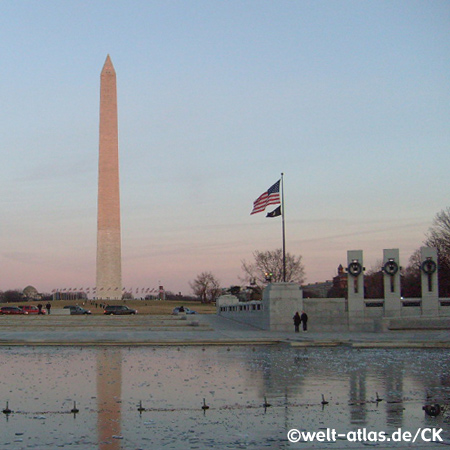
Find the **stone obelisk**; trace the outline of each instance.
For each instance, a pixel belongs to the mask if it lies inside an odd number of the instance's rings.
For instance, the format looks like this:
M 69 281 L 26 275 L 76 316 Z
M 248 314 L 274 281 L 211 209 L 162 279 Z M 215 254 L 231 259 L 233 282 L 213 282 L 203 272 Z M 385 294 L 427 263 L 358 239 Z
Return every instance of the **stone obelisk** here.
M 120 199 L 119 180 L 118 133 L 116 74 L 111 60 L 108 54 L 101 73 L 100 92 L 99 160 L 98 185 L 98 212 L 97 235 L 97 268 L 96 295 L 98 299 L 120 300 L 122 296 L 121 263 Z

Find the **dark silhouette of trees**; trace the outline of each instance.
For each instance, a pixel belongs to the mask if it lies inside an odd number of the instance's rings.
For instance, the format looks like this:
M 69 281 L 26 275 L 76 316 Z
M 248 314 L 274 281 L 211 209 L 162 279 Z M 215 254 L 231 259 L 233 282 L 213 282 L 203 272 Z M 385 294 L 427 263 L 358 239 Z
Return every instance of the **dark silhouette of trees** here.
M 375 266 L 367 271 L 364 277 L 364 282 L 365 298 L 384 298 L 384 292 L 383 273 L 381 269 L 382 265 L 382 261 L 378 261 Z
M 0 295 L 0 302 L 5 303 L 12 303 L 21 302 L 25 299 L 24 298 L 22 291 L 18 290 L 6 290 L 8 291 L 1 292 Z
M 407 298 L 417 298 L 421 297 L 421 270 L 420 268 L 421 264 L 420 249 L 416 249 L 409 259 L 409 265 L 405 268 L 401 268 L 401 293 L 402 297 Z

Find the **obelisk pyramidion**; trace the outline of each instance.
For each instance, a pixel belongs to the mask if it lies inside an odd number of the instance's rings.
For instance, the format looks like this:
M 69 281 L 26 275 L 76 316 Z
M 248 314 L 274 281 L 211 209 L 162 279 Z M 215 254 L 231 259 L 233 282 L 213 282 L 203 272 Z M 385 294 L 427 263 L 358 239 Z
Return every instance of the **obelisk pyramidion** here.
M 108 54 L 101 73 L 100 92 L 99 160 L 98 187 L 97 257 L 96 296 L 99 299 L 117 300 L 122 298 L 121 261 L 120 201 L 119 182 L 118 132 L 116 74 L 111 60 Z

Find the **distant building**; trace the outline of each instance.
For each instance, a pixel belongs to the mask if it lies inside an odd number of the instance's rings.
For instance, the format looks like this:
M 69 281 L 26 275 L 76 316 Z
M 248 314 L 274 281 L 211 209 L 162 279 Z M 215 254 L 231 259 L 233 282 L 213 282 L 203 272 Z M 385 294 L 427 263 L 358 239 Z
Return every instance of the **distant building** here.
M 340 264 L 338 267 L 337 271 L 337 275 L 333 278 L 333 288 L 347 289 L 347 274 L 345 271 L 344 267 Z
M 82 291 L 66 291 L 65 289 L 61 291 L 57 291 L 53 293 L 52 298 L 54 300 L 69 300 L 74 301 L 81 300 L 85 301 L 88 299 L 86 293 Z
M 40 300 L 42 297 L 42 295 L 38 293 L 37 289 L 35 287 L 31 286 L 27 286 L 23 291 L 23 294 L 26 300 Z
M 310 283 L 301 287 L 304 293 L 305 298 L 310 297 L 326 298 L 329 290 L 333 287 L 333 282 L 330 280 L 326 280 L 328 281 L 322 282 Z
M 341 263 L 337 269 L 337 274 L 332 280 L 328 280 L 323 282 L 319 282 L 307 284 L 302 286 L 302 290 L 304 291 L 304 298 L 311 297 L 326 298 L 331 296 L 336 297 L 344 296 L 347 289 L 347 274 Z

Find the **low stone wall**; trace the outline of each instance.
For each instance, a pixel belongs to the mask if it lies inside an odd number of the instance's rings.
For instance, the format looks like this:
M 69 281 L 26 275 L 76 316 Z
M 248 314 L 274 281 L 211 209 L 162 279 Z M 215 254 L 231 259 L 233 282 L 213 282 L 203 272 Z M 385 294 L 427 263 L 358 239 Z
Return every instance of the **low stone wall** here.
M 384 299 L 363 299 L 361 307 L 354 311 L 349 311 L 348 302 L 346 298 L 303 298 L 303 294 L 297 285 L 290 283 L 272 283 L 265 289 L 262 301 L 240 302 L 235 296 L 229 295 L 220 297 L 217 301 L 217 314 L 227 318 L 263 329 L 274 331 L 294 331 L 293 317 L 295 313 L 304 311 L 308 316 L 308 330 L 338 332 L 342 331 L 379 332 L 391 329 L 446 329 L 447 320 L 450 324 L 450 298 L 439 298 L 439 316 L 435 318 L 423 316 L 422 305 L 423 301 L 419 298 L 398 299 L 398 303 L 394 303 L 396 316 L 386 317 L 386 303 Z M 394 305 L 391 300 L 390 306 Z
M 419 317 L 417 318 L 412 318 L 404 319 L 406 318 L 392 319 L 385 319 L 384 328 L 386 330 L 450 330 L 450 318 L 431 318 Z
M 440 298 L 439 311 L 439 316 L 442 317 L 450 317 L 450 298 Z
M 422 313 L 422 302 L 421 298 L 405 298 L 401 300 L 400 316 L 405 318 L 410 317 L 420 317 Z
M 264 312 L 264 306 L 261 301 L 240 302 L 236 297 L 229 295 L 220 297 L 216 300 L 217 309 L 217 314 L 226 318 L 250 325 L 262 329 L 268 329 L 268 324 L 267 316 Z
M 307 299 L 303 299 L 304 310 L 308 316 L 308 329 L 312 331 L 348 331 L 348 314 L 346 308 L 346 298 L 309 298 Z M 293 327 L 291 319 L 290 330 Z

